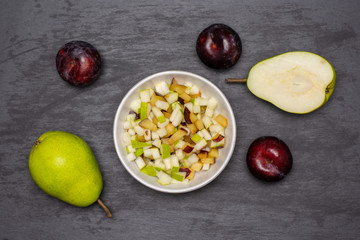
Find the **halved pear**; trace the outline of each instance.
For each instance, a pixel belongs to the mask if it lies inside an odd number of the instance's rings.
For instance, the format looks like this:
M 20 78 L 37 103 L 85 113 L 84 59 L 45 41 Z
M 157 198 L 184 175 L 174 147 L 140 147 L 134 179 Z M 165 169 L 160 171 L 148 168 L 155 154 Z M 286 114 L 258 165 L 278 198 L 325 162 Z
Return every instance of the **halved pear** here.
M 295 52 L 288 52 L 262 61 L 253 66 L 249 73 L 247 81 L 247 86 L 253 94 L 260 98 L 270 102 L 281 109 L 288 112 L 300 114 L 308 113 L 318 108 L 328 101 L 334 89 L 336 76 L 334 69 L 328 61 L 316 54 L 308 52 L 297 51 Z

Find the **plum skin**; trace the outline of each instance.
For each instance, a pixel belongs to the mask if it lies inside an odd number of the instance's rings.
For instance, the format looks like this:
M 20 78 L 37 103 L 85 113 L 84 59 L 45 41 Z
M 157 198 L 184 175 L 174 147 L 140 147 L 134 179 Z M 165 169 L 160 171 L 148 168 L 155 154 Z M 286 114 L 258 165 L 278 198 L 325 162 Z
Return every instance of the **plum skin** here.
M 88 85 L 94 81 L 98 76 L 100 72 L 101 68 L 101 58 L 99 53 L 95 47 L 88 43 L 83 41 L 71 41 L 62 46 L 58 52 L 56 56 L 56 64 L 57 70 L 62 79 L 71 84 L 75 86 L 84 86 Z
M 265 136 L 257 139 L 250 145 L 247 155 L 247 165 L 251 173 L 256 177 L 262 180 L 269 181 L 278 181 L 284 178 L 290 171 L 292 167 L 293 161 L 292 155 L 287 145 L 281 140 L 275 137 L 269 136 Z
M 199 35 L 196 44 L 196 50 L 197 54 L 202 62 L 206 65 L 212 68 L 219 69 L 223 68 L 224 69 L 229 68 L 236 64 L 239 59 L 242 52 L 242 45 L 241 40 L 238 34 L 233 29 L 228 26 L 224 24 L 216 23 L 218 24 L 213 24 L 203 30 Z

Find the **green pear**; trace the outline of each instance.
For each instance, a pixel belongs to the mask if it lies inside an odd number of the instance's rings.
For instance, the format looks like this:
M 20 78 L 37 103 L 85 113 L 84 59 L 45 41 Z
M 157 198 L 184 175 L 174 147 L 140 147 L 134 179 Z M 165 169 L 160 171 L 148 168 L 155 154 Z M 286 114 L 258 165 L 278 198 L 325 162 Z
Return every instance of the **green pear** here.
M 60 131 L 49 131 L 40 136 L 33 146 L 29 156 L 29 167 L 30 173 L 34 181 L 43 191 L 52 196 L 77 207 L 86 207 L 97 201 L 104 208 L 109 218 L 112 214 L 99 198 L 103 187 L 102 175 L 101 175 L 98 164 L 95 157 L 88 144 L 81 138 L 71 133 Z
M 247 80 L 243 79 L 227 79 L 229 82 L 246 81 L 248 89 L 256 96 L 273 104 L 283 110 L 292 113 L 303 114 L 311 112 L 315 110 L 327 102 L 334 90 L 336 79 L 335 71 L 331 64 L 319 55 L 313 53 L 300 51 L 288 52 L 262 61 L 253 66 L 249 72 Z

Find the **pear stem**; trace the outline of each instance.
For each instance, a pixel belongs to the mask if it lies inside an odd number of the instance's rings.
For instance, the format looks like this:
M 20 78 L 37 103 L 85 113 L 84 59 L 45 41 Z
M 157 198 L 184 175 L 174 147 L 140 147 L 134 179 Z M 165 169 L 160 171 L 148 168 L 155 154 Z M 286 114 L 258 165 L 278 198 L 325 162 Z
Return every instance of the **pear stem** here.
M 247 78 L 226 78 L 225 81 L 229 83 L 245 83 L 247 82 Z
M 108 218 L 112 218 L 112 215 L 109 209 L 101 200 L 102 199 L 97 199 L 98 204 L 103 208 L 106 213 L 106 214 Z

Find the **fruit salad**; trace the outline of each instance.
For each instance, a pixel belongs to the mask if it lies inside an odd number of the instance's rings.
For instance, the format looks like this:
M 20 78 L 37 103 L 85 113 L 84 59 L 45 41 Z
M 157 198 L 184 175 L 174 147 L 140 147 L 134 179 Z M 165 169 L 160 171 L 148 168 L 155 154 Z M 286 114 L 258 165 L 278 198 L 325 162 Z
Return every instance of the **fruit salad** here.
M 174 77 L 169 85 L 166 81 L 155 84 L 154 89 L 146 89 L 140 92 L 139 97 L 130 103 L 130 109 L 123 126 L 125 130 L 123 137 L 123 142 L 126 147 L 128 161 L 134 162 L 143 173 L 158 178 L 158 183 L 165 185 L 172 184 L 187 183 L 194 178 L 197 172 L 209 170 L 219 156 L 219 149 L 224 147 L 225 141 L 225 129 L 229 123 L 223 115 L 215 113 L 217 106 L 217 100 L 213 97 L 207 98 L 203 96 L 198 86 L 194 85 L 190 82 L 180 85 Z

